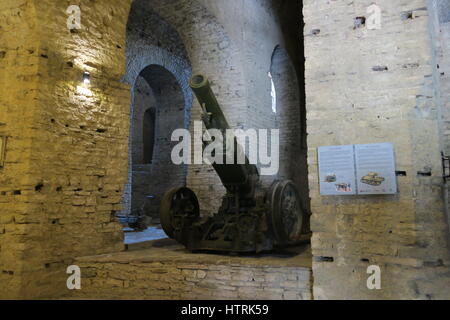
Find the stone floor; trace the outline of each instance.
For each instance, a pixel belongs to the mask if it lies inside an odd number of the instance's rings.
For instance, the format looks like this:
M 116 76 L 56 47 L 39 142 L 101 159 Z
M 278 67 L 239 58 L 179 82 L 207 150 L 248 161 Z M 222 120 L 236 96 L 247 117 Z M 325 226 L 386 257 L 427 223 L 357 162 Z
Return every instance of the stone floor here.
M 125 236 L 124 243 L 127 245 L 140 243 L 150 241 L 164 239 L 169 237 L 165 234 L 165 233 L 160 226 L 150 226 L 145 230 L 141 232 L 133 232 L 133 229 L 129 228 L 124 228 L 124 232 Z

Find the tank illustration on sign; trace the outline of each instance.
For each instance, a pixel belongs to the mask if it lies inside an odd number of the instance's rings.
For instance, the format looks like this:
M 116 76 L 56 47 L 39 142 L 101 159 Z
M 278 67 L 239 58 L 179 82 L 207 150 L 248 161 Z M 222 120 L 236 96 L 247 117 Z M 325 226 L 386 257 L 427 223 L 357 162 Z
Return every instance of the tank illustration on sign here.
M 362 183 L 373 186 L 380 186 L 385 180 L 385 178 L 381 177 L 380 177 L 378 173 L 371 172 L 367 174 L 369 175 L 364 176 L 361 180 Z

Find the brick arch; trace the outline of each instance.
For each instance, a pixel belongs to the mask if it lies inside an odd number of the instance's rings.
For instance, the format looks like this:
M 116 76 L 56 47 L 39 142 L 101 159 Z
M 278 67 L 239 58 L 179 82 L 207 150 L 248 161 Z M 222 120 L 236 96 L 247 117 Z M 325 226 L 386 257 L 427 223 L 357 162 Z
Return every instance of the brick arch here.
M 134 86 L 138 77 L 144 69 L 152 65 L 160 66 L 169 71 L 176 79 L 183 93 L 185 104 L 185 128 L 188 128 L 191 115 L 193 96 L 189 86 L 189 79 L 192 73 L 191 68 L 188 62 L 162 49 L 155 46 L 142 46 L 132 53 L 133 57 L 127 56 L 127 72 L 123 79 L 127 83 L 132 87 Z
M 228 106 L 227 99 L 231 98 L 233 102 L 242 101 L 243 104 L 246 99 L 246 93 L 244 87 L 244 74 L 243 76 L 241 61 L 238 56 L 238 49 L 232 41 L 224 27 L 213 14 L 197 0 L 192 0 L 186 1 L 178 0 L 172 1 L 173 6 L 168 6 L 167 1 L 159 0 L 152 0 L 152 7 L 160 16 L 173 26 L 186 46 L 186 53 L 191 64 L 194 72 L 202 72 L 206 74 L 211 78 L 212 82 L 217 84 L 217 88 L 216 93 L 219 98 L 223 96 L 223 105 L 226 110 Z M 231 84 L 234 90 L 230 90 L 224 83 Z M 233 119 L 243 118 L 230 115 Z M 178 10 L 172 10 L 175 6 Z M 230 122 L 234 122 L 232 118 Z
M 135 0 L 132 6 L 138 6 L 142 9 L 149 8 L 163 23 L 167 23 L 171 28 L 167 38 L 174 39 L 184 44 L 183 49 L 178 46 L 172 46 L 164 41 L 152 43 L 152 47 L 145 47 L 152 50 L 150 55 L 144 46 L 135 51 L 155 60 L 159 59 L 158 63 L 164 66 L 176 75 L 181 76 L 179 81 L 182 87 L 187 90 L 185 94 L 190 98 L 186 100 L 190 109 L 189 128 L 194 120 L 200 120 L 201 109 L 196 100 L 188 96 L 189 89 L 186 80 L 192 72 L 201 72 L 207 75 L 210 79 L 215 93 L 222 106 L 224 113 L 232 127 L 245 127 L 249 122 L 247 92 L 245 78 L 237 47 L 232 41 L 224 27 L 212 13 L 198 0 L 175 0 L 170 2 L 159 0 Z M 191 165 L 188 169 L 187 185 L 197 193 L 203 213 L 210 214 L 216 211 L 220 206 L 222 197 L 225 191 L 219 178 L 212 168 L 202 165 Z M 131 67 L 133 76 L 145 64 L 139 57 L 126 66 Z M 209 180 L 212 187 L 205 189 L 204 180 Z M 129 50 L 126 57 L 131 58 Z M 191 68 L 187 68 L 188 64 Z
M 186 53 L 185 44 L 174 27 L 157 13 L 154 9 L 153 1 L 147 0 L 134 0 L 131 6 L 127 24 L 126 39 L 126 71 L 123 81 L 133 87 L 139 74 L 147 67 L 151 65 L 158 65 L 169 71 L 176 79 L 182 89 L 185 101 L 186 122 L 185 126 L 187 129 L 192 105 L 192 93 L 189 87 L 189 79 L 192 73 L 192 68 Z
M 280 150 L 280 163 L 289 163 L 289 159 L 298 155 L 301 151 L 301 129 L 299 125 L 300 121 L 300 95 L 298 82 L 294 67 L 286 50 L 278 45 L 274 49 L 271 60 L 270 71 L 275 88 L 277 109 L 276 116 L 277 127 L 280 128 L 280 139 L 286 147 Z M 285 179 L 291 179 L 298 183 L 299 177 L 294 176 L 298 168 L 286 167 L 287 168 L 280 167 L 280 176 Z
M 123 197 L 124 208 L 122 213 L 128 214 L 138 207 L 139 198 L 144 199 L 144 191 L 135 191 L 143 189 L 144 179 L 132 170 L 139 162 L 135 162 L 136 155 L 134 150 L 136 143 L 132 137 L 138 133 L 135 127 L 138 123 L 135 118 L 141 116 L 135 108 L 135 86 L 142 75 L 144 79 L 146 70 L 160 68 L 160 76 L 174 77 L 177 89 L 181 91 L 184 101 L 183 110 L 184 114 L 183 119 L 176 129 L 189 127 L 191 116 L 193 97 L 192 92 L 189 87 L 189 79 L 192 73 L 192 69 L 186 53 L 185 46 L 177 31 L 155 11 L 151 1 L 145 0 L 134 0 L 131 6 L 126 29 L 126 72 L 122 81 L 130 85 L 131 89 L 129 150 L 128 180 Z M 148 211 L 148 215 L 156 217 L 156 207 L 159 203 L 161 196 L 161 191 L 154 190 L 153 184 L 147 184 L 146 190 L 156 197 Z M 181 168 L 172 168 L 171 174 L 182 177 L 179 179 L 174 177 L 172 182 L 178 186 L 186 184 L 187 166 Z M 139 171 L 147 175 L 147 180 L 159 177 L 153 173 L 156 169 L 157 164 L 140 167 Z M 170 138 L 169 132 L 163 132 L 164 136 L 159 138 L 165 139 Z M 167 157 L 170 153 L 162 155 L 166 161 L 171 162 Z M 147 83 L 152 87 L 158 86 L 158 83 Z M 163 172 L 166 168 L 160 166 L 159 171 Z M 164 181 L 163 186 L 172 181 Z M 166 104 L 165 107 L 171 109 L 171 106 Z M 173 82 L 172 80 L 164 79 L 168 82 Z M 160 101 L 158 105 L 165 104 Z M 162 116 L 160 119 L 167 119 Z M 167 149 L 162 152 L 167 153 Z
M 157 29 L 161 23 L 169 26 L 169 34 L 163 36 L 182 44 L 182 48 L 168 45 L 167 41 L 160 44 L 153 41 L 152 45 L 142 45 L 142 41 L 139 42 L 133 52 L 129 51 L 130 46 L 127 42 L 127 71 L 123 81 L 130 83 L 142 68 L 151 63 L 160 64 L 179 77 L 180 84 L 186 91 L 190 91 L 185 78 L 189 79 L 192 72 L 201 72 L 206 74 L 211 80 L 215 93 L 221 102 L 226 116 L 232 126 L 244 126 L 250 116 L 237 113 L 234 111 L 241 109 L 245 112 L 248 104 L 242 63 L 238 55 L 238 49 L 232 41 L 224 27 L 212 13 L 198 0 L 172 0 L 169 5 L 166 0 L 133 0 L 129 14 L 134 14 L 134 7 L 145 10 L 159 21 Z M 195 99 L 186 99 L 193 102 L 193 118 L 200 118 L 200 108 Z M 127 28 L 131 26 L 130 15 Z
M 279 174 L 280 178 L 292 180 L 296 185 L 299 190 L 305 209 L 308 207 L 309 199 L 308 176 L 306 151 L 302 145 L 303 135 L 301 105 L 301 94 L 298 79 L 294 65 L 287 51 L 281 45 L 277 45 L 274 49 L 271 60 L 270 72 L 275 86 L 277 110 L 276 118 L 277 126 L 280 130 L 280 144 L 284 146 L 280 151 L 280 170 Z M 309 227 L 309 220 L 305 226 L 305 233 Z M 289 160 L 294 158 L 298 160 L 293 163 Z
M 174 74 L 162 66 L 151 64 L 143 69 L 138 76 L 132 90 L 132 108 L 130 141 L 129 182 L 124 201 L 133 214 L 140 213 L 152 217 L 153 221 L 158 220 L 160 203 L 165 192 L 173 188 L 186 185 L 187 166 L 174 165 L 171 160 L 171 151 L 177 143 L 170 140 L 173 131 L 187 126 L 186 118 L 188 114 L 183 89 Z M 153 159 L 152 163 L 143 163 L 144 150 L 142 149 L 144 140 L 143 129 L 144 111 L 148 109 L 155 109 L 155 134 Z M 144 212 L 138 212 L 142 207 L 145 202 Z M 153 197 L 150 201 L 146 200 L 149 195 Z

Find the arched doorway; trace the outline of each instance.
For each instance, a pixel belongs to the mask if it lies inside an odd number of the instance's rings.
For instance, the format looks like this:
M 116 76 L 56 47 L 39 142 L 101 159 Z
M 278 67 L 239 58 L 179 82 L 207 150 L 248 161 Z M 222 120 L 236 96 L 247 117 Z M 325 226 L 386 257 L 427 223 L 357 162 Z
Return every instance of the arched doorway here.
M 159 65 L 149 65 L 142 70 L 136 80 L 133 90 L 131 133 L 131 155 L 130 159 L 131 177 L 131 216 L 145 216 L 144 223 L 148 226 L 159 226 L 159 209 L 161 200 L 165 192 L 173 188 L 186 185 L 187 167 L 173 164 L 170 157 L 172 149 L 176 143 L 171 141 L 172 132 L 185 126 L 186 121 L 185 102 L 183 92 L 176 78 L 170 71 Z M 154 229 L 151 236 L 160 238 L 163 234 Z
M 305 209 L 309 211 L 309 196 L 308 175 L 307 152 L 305 134 L 306 130 L 302 127 L 305 123 L 302 118 L 301 106 L 302 102 L 299 82 L 295 68 L 290 56 L 286 50 L 280 46 L 276 46 L 272 55 L 271 64 L 268 76 L 271 86 L 272 107 L 271 111 L 275 114 L 276 124 L 280 131 L 280 164 L 279 178 L 292 180 L 299 190 Z M 309 218 L 305 226 L 304 232 L 309 231 Z
M 133 232 L 125 232 L 125 243 L 128 244 L 150 240 L 164 235 L 161 230 L 154 228 L 159 222 L 159 207 L 162 195 L 171 188 L 186 185 L 187 167 L 173 165 L 171 159 L 171 136 L 174 130 L 183 128 L 188 129 L 191 115 L 192 101 L 192 94 L 189 89 L 188 82 L 191 72 L 190 62 L 182 40 L 173 26 L 154 11 L 154 5 L 145 0 L 135 0 L 131 7 L 127 24 L 126 73 L 122 79 L 132 87 L 130 126 L 128 180 L 123 198 L 124 205 L 120 216 L 143 216 L 139 224 L 132 227 L 139 231 L 146 225 L 153 229 L 150 238 L 145 235 L 138 235 Z M 148 233 L 148 230 L 139 233 Z

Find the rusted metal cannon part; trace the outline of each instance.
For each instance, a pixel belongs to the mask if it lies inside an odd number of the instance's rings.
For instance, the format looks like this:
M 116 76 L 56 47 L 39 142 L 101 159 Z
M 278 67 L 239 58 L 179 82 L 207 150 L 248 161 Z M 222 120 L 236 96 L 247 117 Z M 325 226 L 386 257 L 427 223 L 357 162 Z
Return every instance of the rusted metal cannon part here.
M 175 238 L 175 230 L 184 228 L 183 223 L 191 224 L 197 221 L 200 217 L 199 202 L 194 192 L 188 188 L 183 187 L 181 188 L 174 188 L 165 193 L 161 203 L 160 216 L 161 224 L 164 231 L 170 238 Z
M 234 165 L 222 164 L 212 164 L 219 176 L 226 189 L 230 192 L 234 193 L 238 192 L 241 197 L 254 197 L 255 186 L 259 179 L 257 167 L 249 162 L 248 158 L 243 153 L 243 149 L 237 141 L 235 136 L 233 140 L 233 145 L 229 145 L 225 138 L 223 154 L 226 155 L 229 151 L 234 152 Z M 191 88 L 196 96 L 202 108 L 202 119 L 207 129 L 217 129 L 222 131 L 223 136 L 225 136 L 225 131 L 231 129 L 215 96 L 211 88 L 208 78 L 201 74 L 196 74 L 191 78 L 190 83 Z M 245 164 L 237 164 L 239 155 L 245 156 Z M 225 158 L 223 163 L 226 163 Z
M 276 240 L 277 244 L 282 245 L 287 245 L 292 244 L 300 240 L 303 224 L 304 215 L 303 212 L 304 210 L 296 187 L 292 181 L 285 180 L 283 181 L 275 181 L 271 187 L 268 194 L 270 207 L 267 215 L 269 227 L 271 226 L 272 233 Z
M 214 216 L 201 218 L 198 200 L 194 192 L 186 187 L 169 190 L 164 197 L 161 206 L 161 222 L 164 230 L 168 236 L 175 239 L 192 251 L 257 252 L 272 250 L 276 246 L 285 246 L 295 244 L 300 240 L 304 219 L 305 211 L 300 199 L 298 191 L 294 183 L 290 181 L 275 181 L 267 191 L 260 186 L 259 175 L 256 165 L 250 164 L 247 157 L 244 164 L 214 164 L 213 166 L 227 190 L 219 210 Z M 208 80 L 204 75 L 199 74 L 192 77 L 190 85 L 202 107 L 203 113 L 202 119 L 207 129 L 220 129 L 223 133 L 230 128 L 216 98 L 213 93 Z M 235 161 L 242 150 L 235 136 L 233 142 L 234 146 L 224 144 L 224 152 L 234 150 Z

